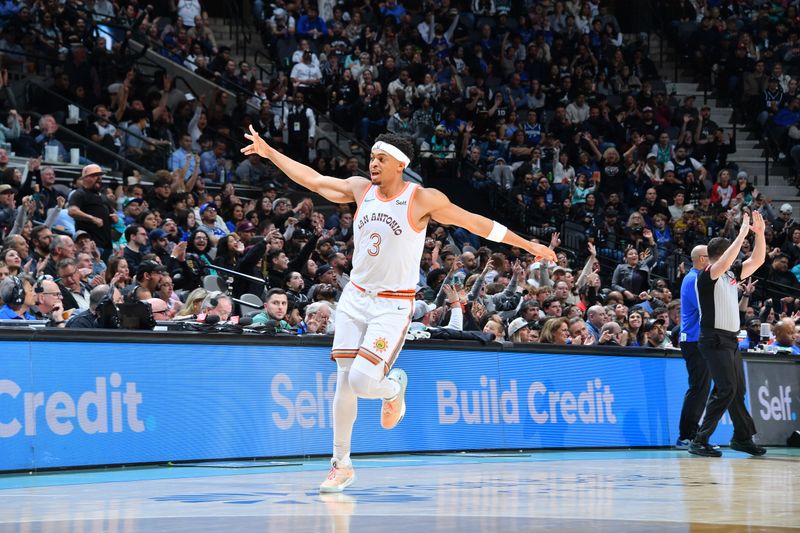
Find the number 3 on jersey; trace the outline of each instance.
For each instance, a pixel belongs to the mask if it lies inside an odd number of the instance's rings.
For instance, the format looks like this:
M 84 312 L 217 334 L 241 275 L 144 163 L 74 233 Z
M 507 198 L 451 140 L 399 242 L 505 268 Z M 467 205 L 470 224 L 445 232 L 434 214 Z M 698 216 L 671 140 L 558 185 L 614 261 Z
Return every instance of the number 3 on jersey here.
M 367 251 L 369 255 L 374 257 L 378 255 L 380 251 L 381 237 L 378 233 L 372 233 L 369 238 L 373 241 L 371 247 Z

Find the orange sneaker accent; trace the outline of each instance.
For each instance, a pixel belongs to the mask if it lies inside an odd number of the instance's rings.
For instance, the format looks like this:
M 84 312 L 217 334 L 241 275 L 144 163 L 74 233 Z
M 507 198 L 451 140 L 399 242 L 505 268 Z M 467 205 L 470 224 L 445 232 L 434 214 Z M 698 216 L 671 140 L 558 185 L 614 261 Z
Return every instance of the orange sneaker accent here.
M 400 391 L 394 398 L 387 400 L 383 400 L 381 415 L 381 426 L 385 429 L 393 429 L 404 418 L 406 407 L 404 398 L 407 385 L 407 375 L 402 369 L 396 368 L 390 371 L 386 378 L 397 382 L 400 386 Z
M 320 486 L 319 490 L 323 493 L 336 493 L 341 492 L 347 487 L 353 484 L 356 479 L 353 467 L 341 467 L 334 461 L 326 479 Z

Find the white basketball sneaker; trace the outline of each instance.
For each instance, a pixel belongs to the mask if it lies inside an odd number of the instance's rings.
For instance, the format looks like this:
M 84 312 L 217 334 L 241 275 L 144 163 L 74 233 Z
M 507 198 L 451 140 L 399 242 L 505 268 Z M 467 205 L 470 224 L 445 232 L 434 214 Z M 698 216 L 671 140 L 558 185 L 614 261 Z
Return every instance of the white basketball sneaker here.
M 356 478 L 352 464 L 347 466 L 340 465 L 334 458 L 331 462 L 331 468 L 327 477 L 319 487 L 320 493 L 337 493 L 341 492 L 347 487 L 351 485 L 355 482 Z
M 401 421 L 404 416 L 406 408 L 404 396 L 407 386 L 408 379 L 406 374 L 402 369 L 393 368 L 386 377 L 396 382 L 400 385 L 400 391 L 393 399 L 384 399 L 381 412 L 381 426 L 385 429 L 392 429 Z

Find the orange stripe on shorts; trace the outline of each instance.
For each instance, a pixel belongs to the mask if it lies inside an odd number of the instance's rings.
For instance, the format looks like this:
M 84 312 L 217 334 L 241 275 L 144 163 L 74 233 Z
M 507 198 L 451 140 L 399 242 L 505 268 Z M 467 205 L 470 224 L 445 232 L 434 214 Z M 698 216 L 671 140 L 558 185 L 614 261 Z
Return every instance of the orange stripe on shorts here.
M 362 347 L 358 351 L 359 356 L 363 357 L 374 365 L 378 365 L 379 363 L 383 362 L 382 358 Z
M 356 358 L 358 351 L 357 349 L 340 349 L 336 350 L 331 350 L 331 360 L 335 360 L 339 358 Z

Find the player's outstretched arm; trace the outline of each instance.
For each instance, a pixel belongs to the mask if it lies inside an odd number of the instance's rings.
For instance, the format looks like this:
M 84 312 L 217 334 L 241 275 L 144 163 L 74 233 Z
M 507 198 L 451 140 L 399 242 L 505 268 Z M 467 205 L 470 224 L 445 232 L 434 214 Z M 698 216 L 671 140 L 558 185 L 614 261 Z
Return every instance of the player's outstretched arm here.
M 434 189 L 423 189 L 417 194 L 420 210 L 425 214 L 442 224 L 459 226 L 475 234 L 488 239 L 524 249 L 538 258 L 554 261 L 557 259 L 555 252 L 546 246 L 527 240 L 494 221 L 483 216 L 469 212 L 450 202 L 444 194 Z
M 312 168 L 296 161 L 281 153 L 269 145 L 260 137 L 251 124 L 249 133 L 245 133 L 245 138 L 252 142 L 240 150 L 245 155 L 256 154 L 271 161 L 293 181 L 335 203 L 348 203 L 355 202 L 360 195 L 369 184 L 369 180 L 362 177 L 352 177 L 344 180 L 321 175 Z

